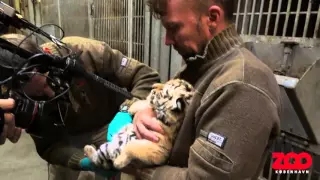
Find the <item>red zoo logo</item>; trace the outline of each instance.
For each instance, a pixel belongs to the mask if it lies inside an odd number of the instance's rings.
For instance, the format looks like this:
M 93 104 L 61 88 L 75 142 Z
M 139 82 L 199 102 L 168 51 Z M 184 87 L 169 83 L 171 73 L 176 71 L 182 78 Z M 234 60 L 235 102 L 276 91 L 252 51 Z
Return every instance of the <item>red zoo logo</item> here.
M 292 152 L 285 154 L 281 152 L 276 152 L 272 153 L 272 158 L 276 160 L 272 163 L 272 168 L 275 170 L 305 170 L 310 168 L 312 164 L 312 159 L 311 155 L 305 152 L 299 153 L 299 154 Z M 304 158 L 305 162 L 303 164 L 302 161 Z

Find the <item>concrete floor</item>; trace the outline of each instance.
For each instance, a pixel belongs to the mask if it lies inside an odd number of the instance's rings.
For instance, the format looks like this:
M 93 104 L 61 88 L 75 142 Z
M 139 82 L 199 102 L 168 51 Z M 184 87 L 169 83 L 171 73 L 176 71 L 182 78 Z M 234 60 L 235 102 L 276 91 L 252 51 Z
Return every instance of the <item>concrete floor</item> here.
M 7 140 L 5 144 L 0 146 L 0 180 L 47 180 L 48 178 L 47 163 L 39 157 L 36 151 L 35 146 L 31 137 L 27 133 L 23 132 L 21 137 L 18 143 L 14 144 Z

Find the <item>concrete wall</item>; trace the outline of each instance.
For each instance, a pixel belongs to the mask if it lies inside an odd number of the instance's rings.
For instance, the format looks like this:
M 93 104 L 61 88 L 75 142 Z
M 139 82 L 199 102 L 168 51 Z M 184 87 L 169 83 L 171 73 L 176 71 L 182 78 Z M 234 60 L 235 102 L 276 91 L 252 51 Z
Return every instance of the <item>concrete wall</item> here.
M 65 32 L 65 36 L 74 36 L 72 35 L 80 36 L 89 37 L 88 13 L 87 0 L 66 0 L 68 1 L 62 0 L 41 0 L 41 12 L 42 24 L 53 23 L 58 25 L 62 27 Z M 57 37 L 59 34 L 58 30 L 55 32 Z

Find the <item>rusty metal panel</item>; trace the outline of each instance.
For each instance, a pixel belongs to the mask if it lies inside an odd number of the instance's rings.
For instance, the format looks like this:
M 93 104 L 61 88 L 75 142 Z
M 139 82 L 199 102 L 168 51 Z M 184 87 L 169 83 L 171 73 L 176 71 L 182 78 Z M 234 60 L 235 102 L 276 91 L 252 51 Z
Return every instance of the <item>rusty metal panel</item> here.
M 286 93 L 285 89 L 282 87 L 280 88 L 281 92 L 281 97 L 282 107 L 280 117 L 281 120 L 280 123 L 281 130 L 288 133 L 293 134 L 303 139 L 308 139 L 308 137 L 307 133 L 303 127 L 299 118 L 293 107 L 287 94 Z
M 61 25 L 63 28 L 66 34 L 66 36 L 76 36 L 89 37 L 88 13 L 87 2 L 86 0 L 85 0 L 59 0 L 60 4 L 61 20 Z
M 320 144 L 320 113 L 319 109 L 320 105 L 320 59 L 312 64 L 302 75 L 299 80 L 296 86 L 292 89 L 287 89 L 287 93 L 302 123 L 302 125 L 307 132 L 310 140 L 314 143 Z
M 60 24 L 57 17 L 59 16 L 58 13 L 58 1 L 48 0 L 46 0 L 41 2 L 41 8 L 42 24 L 53 23 L 58 25 Z
M 65 33 L 65 36 L 80 36 L 87 37 L 89 36 L 88 13 L 87 0 L 70 0 L 66 1 L 62 0 L 41 0 L 41 21 L 42 19 L 41 25 L 51 23 L 56 24 L 62 27 Z M 61 37 L 61 31 L 57 28 L 51 27 L 43 28 L 48 32 L 52 33 L 57 37 Z

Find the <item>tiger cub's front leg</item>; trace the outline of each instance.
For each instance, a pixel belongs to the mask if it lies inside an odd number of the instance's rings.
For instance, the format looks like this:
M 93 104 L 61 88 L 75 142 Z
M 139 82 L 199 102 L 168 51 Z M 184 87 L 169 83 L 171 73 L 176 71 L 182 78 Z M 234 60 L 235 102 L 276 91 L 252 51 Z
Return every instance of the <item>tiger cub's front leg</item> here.
M 95 164 L 97 164 L 97 152 L 95 147 L 91 145 L 86 145 L 84 148 L 84 152 L 85 154 L 91 161 L 92 162 Z
M 129 113 L 133 115 L 137 112 L 144 109 L 149 108 L 151 107 L 148 101 L 146 100 L 139 100 L 135 102 L 130 106 L 130 108 L 128 110 Z
M 96 150 L 96 148 L 94 146 L 88 145 L 85 146 L 84 149 L 85 154 L 95 166 L 99 167 L 103 167 L 105 169 L 110 169 L 112 165 L 109 163 L 111 163 L 109 159 L 107 159 L 108 157 L 107 152 L 108 154 L 107 149 L 108 143 L 105 143 L 100 146 L 99 150 Z

